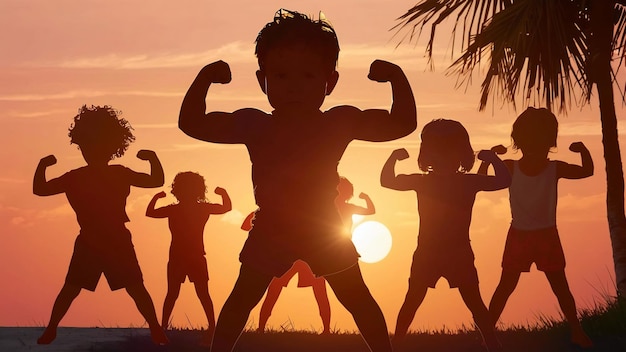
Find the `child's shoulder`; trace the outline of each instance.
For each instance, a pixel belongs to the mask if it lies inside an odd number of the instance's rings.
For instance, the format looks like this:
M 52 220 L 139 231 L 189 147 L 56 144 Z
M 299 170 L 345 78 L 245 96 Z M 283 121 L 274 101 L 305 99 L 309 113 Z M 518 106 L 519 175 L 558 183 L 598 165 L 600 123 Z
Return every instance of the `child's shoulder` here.
M 242 108 L 233 112 L 232 114 L 237 117 L 242 118 L 252 118 L 250 119 L 259 118 L 266 118 L 271 117 L 271 114 L 256 108 Z
M 329 115 L 331 116 L 335 115 L 344 116 L 348 116 L 351 114 L 357 114 L 362 112 L 362 110 L 354 106 L 348 105 L 340 105 L 331 108 L 322 113 L 325 115 Z

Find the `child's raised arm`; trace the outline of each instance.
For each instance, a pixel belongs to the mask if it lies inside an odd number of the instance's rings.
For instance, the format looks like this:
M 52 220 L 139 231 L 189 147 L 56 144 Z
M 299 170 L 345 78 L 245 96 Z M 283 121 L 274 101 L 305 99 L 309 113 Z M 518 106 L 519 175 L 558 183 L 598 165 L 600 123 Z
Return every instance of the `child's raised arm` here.
M 478 159 L 482 161 L 481 168 L 482 164 L 493 165 L 495 176 L 485 176 L 487 180 L 479 185 L 479 190 L 490 191 L 494 191 L 509 187 L 511 183 L 511 176 L 507 167 L 505 164 L 497 155 L 493 150 L 481 150 L 478 154 Z
M 354 109 L 357 114 L 355 126 L 355 139 L 371 141 L 385 141 L 392 140 L 403 137 L 414 131 L 417 126 L 417 116 L 415 102 L 412 90 L 406 76 L 400 67 L 392 63 L 381 60 L 376 60 L 370 65 L 369 79 L 378 82 L 390 82 L 392 91 L 392 105 L 390 111 L 379 109 L 370 109 L 362 111 Z
M 164 182 L 164 174 L 162 166 L 155 152 L 150 150 L 140 150 L 137 154 L 137 158 L 149 161 L 151 168 L 150 174 L 141 173 L 133 171 L 131 181 L 131 185 L 138 187 L 147 188 L 154 188 L 163 186 Z
M 57 162 L 56 158 L 52 155 L 48 155 L 40 160 L 34 175 L 33 184 L 33 194 L 41 196 L 45 196 L 63 193 L 64 191 L 58 179 L 54 179 L 47 181 L 45 175 L 45 171 L 47 167 L 56 164 Z
M 358 213 L 354 213 L 360 215 L 370 215 L 375 214 L 376 210 L 374 204 L 368 194 L 362 192 L 362 193 L 359 194 L 359 198 L 363 199 L 366 203 L 366 207 L 365 208 L 361 207 L 358 208 L 360 208 Z
M 488 173 L 488 169 L 489 165 L 492 165 L 490 163 L 485 161 L 481 161 L 481 163 L 477 172 L 477 174 L 483 175 L 487 175 Z M 498 155 L 501 155 L 506 154 L 507 150 L 508 149 L 504 146 L 503 145 L 499 145 L 492 147 L 490 150 L 494 152 Z
M 406 175 L 400 175 L 396 176 L 395 171 L 395 167 L 396 161 L 407 159 L 409 155 L 405 148 L 397 149 L 393 151 L 388 159 L 383 166 L 381 173 L 380 181 L 382 186 L 388 188 L 401 191 L 414 189 L 409 183 Z M 404 176 L 406 177 L 399 177 Z
M 168 215 L 164 208 L 155 209 L 156 203 L 158 199 L 166 197 L 166 192 L 162 191 L 153 196 L 147 207 L 145 215 L 148 217 L 155 218 L 163 218 L 168 217 Z
M 216 61 L 202 68 L 188 90 L 182 103 L 179 118 L 179 128 L 186 134 L 194 138 L 205 141 L 220 143 L 243 143 L 244 139 L 241 134 L 248 130 L 251 126 L 246 126 L 248 129 L 237 127 L 239 122 L 233 119 L 234 115 L 259 114 L 263 112 L 253 109 L 242 109 L 232 113 L 222 112 L 214 112 L 206 113 L 206 98 L 210 86 L 215 83 L 226 84 L 231 81 L 231 73 L 229 65 L 223 61 Z
M 562 162 L 557 163 L 557 178 L 576 179 L 586 178 L 593 175 L 594 171 L 594 166 L 592 158 L 589 151 L 582 142 L 573 142 L 569 148 L 572 152 L 580 153 L 582 165 L 581 166 Z
M 231 200 L 227 192 L 224 188 L 218 187 L 216 187 L 214 192 L 222 197 L 222 204 L 212 204 L 212 209 L 211 213 L 216 214 L 223 214 L 231 210 L 232 210 L 232 205 Z

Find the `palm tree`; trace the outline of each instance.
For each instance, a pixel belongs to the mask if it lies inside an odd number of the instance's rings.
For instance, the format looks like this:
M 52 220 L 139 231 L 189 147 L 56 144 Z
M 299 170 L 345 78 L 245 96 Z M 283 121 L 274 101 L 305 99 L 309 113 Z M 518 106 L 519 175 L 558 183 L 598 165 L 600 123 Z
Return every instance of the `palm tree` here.
M 532 100 L 565 113 L 573 100 L 585 104 L 589 103 L 594 87 L 598 97 L 603 138 L 602 138 L 607 180 L 606 207 L 615 268 L 618 295 L 626 298 L 626 220 L 624 204 L 624 178 L 618 137 L 613 85 L 616 81 L 616 72 L 624 64 L 626 37 L 626 0 L 422 0 L 400 17 L 394 29 L 405 34 L 401 40 L 411 40 L 418 38 L 424 28 L 430 23 L 430 36 L 426 50 L 430 59 L 437 26 L 450 17 L 456 22 L 452 31 L 452 39 L 462 38 L 453 47 L 461 47 L 461 54 L 449 68 L 450 72 L 459 76 L 460 82 L 468 84 L 483 58 L 487 59 L 483 67 L 484 77 L 481 88 L 480 109 L 484 110 L 490 95 L 496 94 L 498 98 L 513 104 L 520 89 L 526 105 Z

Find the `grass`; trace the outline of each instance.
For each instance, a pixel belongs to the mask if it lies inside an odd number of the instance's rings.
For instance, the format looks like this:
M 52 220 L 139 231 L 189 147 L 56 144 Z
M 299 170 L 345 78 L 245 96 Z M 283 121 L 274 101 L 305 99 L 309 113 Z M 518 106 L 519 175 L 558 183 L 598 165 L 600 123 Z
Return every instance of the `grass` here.
M 577 348 L 569 343 L 569 331 L 566 323 L 561 319 L 555 319 L 539 316 L 534 326 L 518 326 L 500 327 L 498 335 L 506 352 L 550 352 L 573 351 L 613 352 L 626 351 L 626 299 L 606 298 L 604 303 L 595 305 L 591 308 L 580 312 L 582 325 L 594 342 L 594 348 L 584 350 Z M 296 331 L 288 321 L 277 330 L 270 330 L 260 334 L 249 328 L 241 336 L 234 352 L 335 352 L 368 352 L 367 348 L 359 333 L 336 331 L 329 335 L 319 335 L 314 331 Z M 481 352 L 485 351 L 481 345 L 481 336 L 471 327 L 462 327 L 455 331 L 444 328 L 438 331 L 414 331 L 409 334 L 402 345 L 394 347 L 396 352 L 418 351 L 423 352 Z M 149 336 L 136 334 L 129 336 L 123 343 L 105 344 L 93 347 L 92 352 L 153 351 L 166 352 L 206 352 L 207 348 L 198 345 L 204 331 L 196 329 L 177 329 L 169 331 L 171 342 L 169 346 L 154 346 Z

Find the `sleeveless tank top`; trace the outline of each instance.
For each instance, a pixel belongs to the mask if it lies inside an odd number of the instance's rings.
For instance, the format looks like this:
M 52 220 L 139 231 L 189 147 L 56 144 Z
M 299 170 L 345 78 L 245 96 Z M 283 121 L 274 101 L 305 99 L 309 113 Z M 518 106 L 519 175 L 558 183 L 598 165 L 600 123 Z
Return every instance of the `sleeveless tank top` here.
M 520 170 L 518 161 L 514 161 L 514 170 L 512 174 L 512 182 L 509 188 L 509 196 L 512 218 L 511 224 L 513 228 L 521 230 L 536 230 L 548 228 L 556 226 L 557 188 L 556 166 L 556 162 L 550 160 L 544 170 L 537 175 L 533 176 L 526 175 Z

